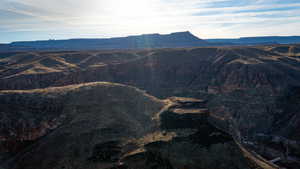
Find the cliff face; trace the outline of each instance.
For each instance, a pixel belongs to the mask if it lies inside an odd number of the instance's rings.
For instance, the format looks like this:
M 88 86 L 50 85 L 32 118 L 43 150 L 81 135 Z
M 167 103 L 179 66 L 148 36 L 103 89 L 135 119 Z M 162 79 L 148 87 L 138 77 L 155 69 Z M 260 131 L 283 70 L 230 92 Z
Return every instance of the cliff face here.
M 171 98 L 163 101 L 150 96 L 135 88 L 117 84 L 107 83 L 89 83 L 62 87 L 20 91 L 2 91 L 0 95 L 1 103 L 14 107 L 1 107 L 2 116 L 6 115 L 5 120 L 1 120 L 1 147 L 0 152 L 5 155 L 1 163 L 3 168 L 28 169 L 34 168 L 47 169 L 70 168 L 96 168 L 105 169 L 122 168 L 133 169 L 168 168 L 172 169 L 191 168 L 209 168 L 240 169 L 255 168 L 262 165 L 244 155 L 243 151 L 235 142 L 231 136 L 211 125 L 207 120 L 209 115 L 205 102 L 197 99 Z M 10 149 L 13 147 L 19 147 L 19 149 Z M 31 143 L 25 145 L 26 141 Z M 16 123 L 12 123 L 18 119 Z

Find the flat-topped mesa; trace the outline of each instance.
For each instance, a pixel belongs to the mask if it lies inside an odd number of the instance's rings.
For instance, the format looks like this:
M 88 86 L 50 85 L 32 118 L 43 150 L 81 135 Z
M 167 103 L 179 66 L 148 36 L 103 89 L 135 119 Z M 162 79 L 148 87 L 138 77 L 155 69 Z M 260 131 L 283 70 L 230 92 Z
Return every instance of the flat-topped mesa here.
M 14 51 L 47 50 L 82 50 L 117 49 L 126 49 L 159 48 L 175 48 L 190 47 L 207 46 L 211 44 L 201 39 L 187 31 L 185 32 L 179 32 L 168 34 L 146 34 L 138 35 L 123 37 L 112 38 L 102 39 L 77 39 L 55 40 L 50 40 L 28 41 L 13 42 L 2 47 L 0 51 Z
M 167 98 L 172 102 L 173 102 L 173 103 L 175 107 L 179 107 L 187 109 L 189 108 L 196 109 L 194 108 L 200 109 L 208 107 L 206 106 L 207 102 L 206 100 L 202 100 L 193 98 L 177 97 L 169 97 L 171 98 Z
M 208 114 L 208 109 L 203 109 L 205 108 L 201 109 L 189 109 L 175 108 L 177 109 L 173 109 L 172 113 L 173 112 L 177 114 Z
M 161 113 L 160 116 L 160 125 L 162 129 L 195 129 L 200 127 L 204 124 L 207 124 L 207 119 L 209 115 L 208 109 L 206 107 L 206 101 L 192 98 L 174 97 L 172 97 L 168 99 L 171 103 L 167 110 Z

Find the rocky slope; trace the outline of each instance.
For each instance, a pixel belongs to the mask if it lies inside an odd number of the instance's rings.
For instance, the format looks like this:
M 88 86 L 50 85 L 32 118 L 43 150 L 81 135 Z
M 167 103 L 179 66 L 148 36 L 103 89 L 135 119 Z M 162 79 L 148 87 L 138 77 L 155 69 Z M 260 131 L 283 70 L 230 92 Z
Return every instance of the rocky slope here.
M 1 133 L 1 161 L 2 167 L 12 169 L 32 169 L 36 168 L 45 169 L 78 168 L 121 169 L 142 169 L 163 168 L 176 169 L 189 168 L 222 169 L 273 168 L 271 165 L 253 156 L 246 155 L 245 151 L 235 142 L 231 136 L 210 124 L 208 120 L 209 114 L 204 101 L 194 99 L 178 98 L 174 97 L 163 101 L 155 98 L 135 88 L 122 85 L 102 82 L 104 83 L 92 83 L 62 87 L 30 90 L 0 91 Z
M 300 46 L 264 46 L 262 47 L 247 47 L 199 48 L 177 49 L 167 49 L 132 51 L 82 52 L 42 52 L 20 53 L 5 53 L 1 54 L 1 72 L 0 89 L 27 89 L 42 88 L 52 86 L 62 86 L 68 84 L 97 81 L 110 81 L 133 85 L 148 91 L 156 96 L 164 97 L 182 93 L 186 94 L 189 92 L 199 91 L 211 93 L 229 92 L 239 89 L 259 88 L 264 87 L 274 92 L 282 90 L 291 85 L 299 85 L 299 66 Z
M 1 144 L 5 152 L 12 156 L 16 155 L 11 164 L 17 164 L 16 168 L 49 168 L 60 163 L 67 163 L 68 160 L 76 161 L 75 159 L 81 157 L 80 160 L 86 160 L 91 153 L 92 149 L 86 149 L 104 142 L 119 139 L 119 140 L 139 137 L 151 131 L 154 126 L 151 117 L 161 109 L 164 103 L 132 87 L 108 83 L 94 83 L 58 88 L 44 89 L 29 91 L 7 91 L 1 92 L 1 121 Z M 26 140 L 35 143 L 20 150 L 10 149 L 22 145 Z M 25 152 L 20 154 L 23 150 Z

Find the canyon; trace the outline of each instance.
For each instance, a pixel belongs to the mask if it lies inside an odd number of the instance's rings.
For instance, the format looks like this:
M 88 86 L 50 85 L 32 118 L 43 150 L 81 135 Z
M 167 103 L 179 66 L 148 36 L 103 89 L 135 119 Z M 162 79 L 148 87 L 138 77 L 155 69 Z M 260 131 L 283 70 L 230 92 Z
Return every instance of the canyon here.
M 101 168 L 105 169 L 124 168 L 132 169 L 151 168 L 190 169 L 203 168 L 207 169 L 254 168 L 300 168 L 300 137 L 299 133 L 300 123 L 300 45 L 294 45 L 281 45 L 198 47 L 146 49 L 59 51 L 7 51 L 0 54 L 0 162 L 4 168 L 42 168 L 46 169 L 59 168 Z

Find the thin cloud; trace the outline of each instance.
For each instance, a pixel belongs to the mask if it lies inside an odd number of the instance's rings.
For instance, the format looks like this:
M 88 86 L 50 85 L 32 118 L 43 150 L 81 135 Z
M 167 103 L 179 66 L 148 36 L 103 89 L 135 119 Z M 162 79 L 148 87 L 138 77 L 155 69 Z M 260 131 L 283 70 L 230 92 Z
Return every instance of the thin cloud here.
M 45 38 L 45 36 L 40 36 L 43 32 L 49 39 L 54 37 L 63 38 L 74 38 L 70 36 L 78 35 L 75 37 L 105 37 L 122 36 L 145 33 L 168 33 L 176 31 L 180 31 L 189 30 L 200 37 L 207 38 L 249 36 L 300 34 L 299 26 L 300 22 L 300 1 L 292 0 L 281 1 L 277 0 L 255 0 L 251 1 L 245 0 L 150 0 L 86 0 L 88 1 L 76 0 L 0 0 L 0 37 L 8 32 L 11 36 L 5 35 L 10 39 L 5 39 L 1 38 L 0 41 L 5 42 L 17 40 L 33 40 L 31 39 L 19 39 L 19 37 L 38 37 Z M 29 35 L 23 36 L 19 36 L 21 33 Z

